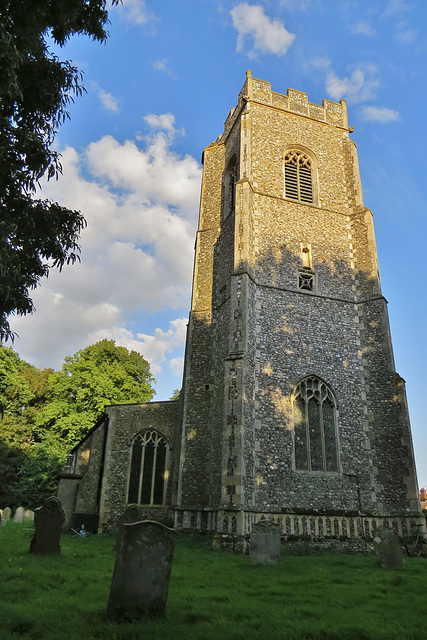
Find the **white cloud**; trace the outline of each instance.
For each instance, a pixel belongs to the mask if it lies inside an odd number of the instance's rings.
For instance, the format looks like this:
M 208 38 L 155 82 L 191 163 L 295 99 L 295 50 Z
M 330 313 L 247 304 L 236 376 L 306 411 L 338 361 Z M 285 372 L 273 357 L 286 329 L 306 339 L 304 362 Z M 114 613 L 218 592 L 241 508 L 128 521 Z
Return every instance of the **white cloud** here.
M 169 364 L 169 368 L 173 371 L 175 375 L 182 375 L 183 368 L 184 364 L 184 358 L 182 357 L 175 357 L 170 360 Z
M 107 92 L 100 88 L 98 90 L 98 96 L 101 102 L 104 109 L 115 112 L 119 112 L 119 106 L 118 101 L 112 94 Z
M 383 107 L 369 106 L 365 106 L 361 111 L 361 116 L 363 120 L 374 122 L 385 123 L 398 120 L 399 119 L 399 115 L 398 111 L 389 108 Z
M 403 25 L 399 25 L 398 30 L 395 36 L 395 38 L 398 44 L 403 45 L 411 43 L 415 41 L 418 37 L 419 33 L 418 29 L 405 28 Z
M 144 116 L 144 120 L 154 129 L 167 130 L 169 137 L 173 138 L 177 133 L 185 136 L 185 132 L 182 128 L 179 132 L 175 129 L 175 119 L 174 114 L 169 113 L 157 115 L 151 114 Z
M 310 67 L 311 66 L 316 68 L 325 69 L 329 67 L 331 63 L 329 59 L 325 57 L 320 57 L 312 59 Z
M 33 316 L 11 318 L 11 326 L 20 336 L 13 345 L 23 358 L 40 367 L 60 367 L 65 357 L 103 337 L 120 337 L 130 340 L 128 331 L 144 331 L 151 313 L 174 309 L 187 310 L 190 300 L 194 237 L 196 230 L 201 171 L 198 162 L 190 156 L 180 156 L 173 150 L 174 118 L 172 114 L 150 115 L 146 121 L 155 128 L 138 146 L 132 141 L 120 143 L 110 135 L 90 144 L 80 155 L 74 148 L 66 148 L 62 154 L 63 177 L 43 185 L 42 197 L 51 198 L 70 208 L 82 210 L 88 224 L 81 237 L 81 263 L 66 267 L 59 274 L 55 269 L 32 294 L 37 311 Z M 185 322 L 177 319 L 166 331 L 162 328 L 135 335 L 139 350 L 153 365 L 156 374 L 179 341 L 183 348 Z M 142 313 L 146 319 L 138 325 L 138 317 Z M 156 127 L 166 128 L 167 135 Z
M 373 36 L 375 32 L 372 26 L 366 21 L 363 21 L 363 20 L 353 25 L 352 30 L 355 34 L 359 34 L 369 36 Z
M 155 377 L 160 372 L 168 354 L 173 352 L 177 348 L 183 348 L 185 340 L 187 320 L 186 318 L 180 318 L 170 322 L 168 331 L 164 331 L 160 328 L 156 328 L 153 335 L 149 335 L 137 332 L 136 336 L 129 330 L 122 327 L 113 327 L 107 330 L 98 330 L 89 335 L 90 343 L 94 343 L 105 338 L 115 340 L 116 344 L 138 352 L 150 363 L 150 370 Z M 169 366 L 177 376 L 182 370 L 183 357 L 175 357 L 170 360 Z
M 170 70 L 169 65 L 169 60 L 168 58 L 164 58 L 160 60 L 156 60 L 153 64 L 153 68 L 158 71 L 164 72 L 172 78 L 177 80 L 177 78 L 176 74 L 172 71 Z
M 379 84 L 376 76 L 377 68 L 373 65 L 363 65 L 365 66 L 354 69 L 350 76 L 347 76 L 341 79 L 336 76 L 334 72 L 330 72 L 327 77 L 326 84 L 326 89 L 330 97 L 335 100 L 346 98 L 354 103 L 369 100 L 374 94 L 374 90 Z
M 380 17 L 382 18 L 387 17 L 408 11 L 411 9 L 410 5 L 404 0 L 390 0 L 387 4 L 386 8 Z
M 117 9 L 118 14 L 121 20 L 124 21 L 139 25 L 144 24 L 156 20 L 155 16 L 147 6 L 145 0 L 122 0 L 122 2 L 118 4 Z
M 237 44 L 236 48 L 239 52 L 244 50 L 245 36 L 252 38 L 253 48 L 246 52 L 252 57 L 257 50 L 270 53 L 281 56 L 285 54 L 295 39 L 295 35 L 286 30 L 282 22 L 278 20 L 272 20 L 265 15 L 263 7 L 259 5 L 250 5 L 247 3 L 241 3 L 233 8 L 230 12 L 233 21 L 233 25 L 238 33 Z

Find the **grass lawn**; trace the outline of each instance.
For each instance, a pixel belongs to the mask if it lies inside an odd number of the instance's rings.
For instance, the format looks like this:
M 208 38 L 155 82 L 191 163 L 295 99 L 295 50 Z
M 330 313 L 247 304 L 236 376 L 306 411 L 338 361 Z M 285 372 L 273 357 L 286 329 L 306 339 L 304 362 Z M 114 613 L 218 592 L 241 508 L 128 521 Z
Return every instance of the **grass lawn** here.
M 426 599 L 427 559 L 406 559 L 404 569 L 399 571 L 382 571 L 373 555 L 349 555 L 333 553 L 318 555 L 288 555 L 283 551 L 280 567 L 250 567 L 248 557 L 227 552 L 212 551 L 208 540 L 177 537 L 169 593 L 166 618 L 145 618 L 133 623 L 110 624 L 105 615 L 114 563 L 112 549 L 114 538 L 104 535 L 94 535 L 85 539 L 72 535 L 62 536 L 60 556 L 34 556 L 28 552 L 33 530 L 31 525 L 9 523 L 0 529 L 0 639 L 21 638 L 37 640 L 119 640 L 123 639 L 166 640 L 268 640 L 272 639 L 303 640 L 427 639 Z

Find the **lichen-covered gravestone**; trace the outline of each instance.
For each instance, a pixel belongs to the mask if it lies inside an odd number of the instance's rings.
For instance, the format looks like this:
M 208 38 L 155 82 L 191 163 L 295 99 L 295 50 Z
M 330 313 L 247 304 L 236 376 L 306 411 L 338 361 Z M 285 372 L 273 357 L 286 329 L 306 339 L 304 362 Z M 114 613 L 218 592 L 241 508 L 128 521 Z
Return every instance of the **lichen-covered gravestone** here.
M 385 527 L 381 527 L 375 531 L 373 541 L 375 552 L 382 568 L 387 569 L 398 569 L 403 567 L 404 561 L 403 551 L 398 539 L 394 531 Z
M 13 520 L 16 523 L 23 523 L 24 509 L 22 506 L 16 509 L 15 514 Z
M 278 565 L 280 561 L 281 542 L 279 525 L 270 521 L 260 521 L 252 525 L 250 540 L 250 561 L 251 565 Z
M 46 555 L 56 553 L 60 553 L 60 538 L 62 526 L 65 520 L 65 514 L 62 508 L 60 500 L 57 497 L 53 496 L 46 499 L 42 507 L 36 510 L 34 519 L 35 529 L 35 533 L 30 546 L 30 552 L 35 554 Z
M 6 507 L 3 511 L 2 518 L 2 526 L 5 526 L 6 524 L 10 519 L 11 515 L 11 511 L 10 507 Z
M 130 504 L 126 509 L 120 517 L 118 521 L 117 528 L 117 532 L 115 544 L 112 551 L 116 551 L 120 545 L 121 538 L 123 533 L 123 525 L 131 523 L 140 522 L 144 520 L 140 508 L 137 504 Z
M 174 550 L 173 531 L 160 523 L 149 521 L 123 524 L 123 530 L 119 542 L 107 609 L 107 617 L 112 621 L 116 622 L 132 620 L 146 614 L 165 615 L 166 604 Z
M 26 521 L 33 521 L 34 519 L 34 512 L 31 510 L 25 510 L 23 516 L 23 520 Z

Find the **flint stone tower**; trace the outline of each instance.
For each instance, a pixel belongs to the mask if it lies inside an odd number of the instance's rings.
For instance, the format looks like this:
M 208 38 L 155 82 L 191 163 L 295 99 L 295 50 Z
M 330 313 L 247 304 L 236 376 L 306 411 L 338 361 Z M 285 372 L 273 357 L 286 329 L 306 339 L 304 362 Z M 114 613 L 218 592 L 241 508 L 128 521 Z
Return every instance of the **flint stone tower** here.
M 364 207 L 355 142 L 350 140 L 345 100 L 337 103 L 324 100 L 322 106 L 309 103 L 305 93 L 289 89 L 286 96 L 271 91 L 270 83 L 253 78 L 249 70 L 236 107 L 228 116 L 223 134 L 204 151 L 200 216 L 196 244 L 192 302 L 187 341 L 183 390 L 183 415 L 175 519 L 176 527 L 211 529 L 226 535 L 248 535 L 252 522 L 264 517 L 281 523 L 283 536 L 362 536 L 384 520 L 402 535 L 411 520 L 419 518 L 418 492 L 404 382 L 395 371 L 386 303 L 381 291 L 371 210 Z
M 376 527 L 388 526 L 404 537 L 413 524 L 422 522 L 404 382 L 395 371 L 386 302 L 381 292 L 371 211 L 364 206 L 355 143 L 350 139 L 345 102 L 323 101 L 322 107 L 308 102 L 306 93 L 289 89 L 286 95 L 271 92 L 270 83 L 252 78 L 249 71 L 237 105 L 228 116 L 223 134 L 204 150 L 200 216 L 196 244 L 192 303 L 188 328 L 183 386 L 179 401 L 110 406 L 85 438 L 73 449 L 58 488 L 68 524 L 100 531 L 114 529 L 127 506 L 136 503 L 143 518 L 173 524 L 178 530 L 214 532 L 221 543 L 244 550 L 253 523 L 267 519 L 279 525 L 282 541 L 309 540 L 323 545 L 362 548 L 373 539 Z

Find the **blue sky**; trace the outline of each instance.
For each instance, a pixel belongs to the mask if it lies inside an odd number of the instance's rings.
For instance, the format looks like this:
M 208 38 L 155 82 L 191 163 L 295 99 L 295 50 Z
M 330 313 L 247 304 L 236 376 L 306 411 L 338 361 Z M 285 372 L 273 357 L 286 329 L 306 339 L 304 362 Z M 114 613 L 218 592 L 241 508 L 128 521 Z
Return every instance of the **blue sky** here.
M 427 486 L 427 451 L 424 401 L 427 352 L 424 327 L 426 314 L 425 238 L 427 233 L 424 153 L 427 143 L 425 122 L 427 41 L 425 34 L 427 4 L 408 0 L 347 1 L 331 0 L 281 0 L 257 2 L 202 0 L 124 0 L 123 5 L 110 10 L 110 37 L 104 46 L 76 36 L 58 53 L 82 69 L 87 93 L 70 107 L 71 120 L 60 129 L 55 145 L 62 152 L 63 178 L 43 186 L 43 194 L 84 213 L 89 225 L 82 235 L 82 261 L 59 274 L 53 271 L 33 295 L 37 311 L 33 316 L 12 319 L 12 327 L 19 335 L 13 346 L 21 357 L 39 367 L 61 368 L 64 357 L 105 337 L 141 352 L 148 359 L 158 383 L 156 400 L 166 400 L 181 383 L 185 330 L 188 317 L 203 148 L 217 138 L 245 80 L 245 71 L 251 68 L 253 76 L 270 82 L 274 91 L 285 94 L 288 87 L 307 92 L 309 101 L 321 105 L 322 99 L 347 100 L 349 120 L 358 149 L 365 205 L 373 210 L 383 294 L 388 300 L 397 371 L 406 381 L 420 486 Z

